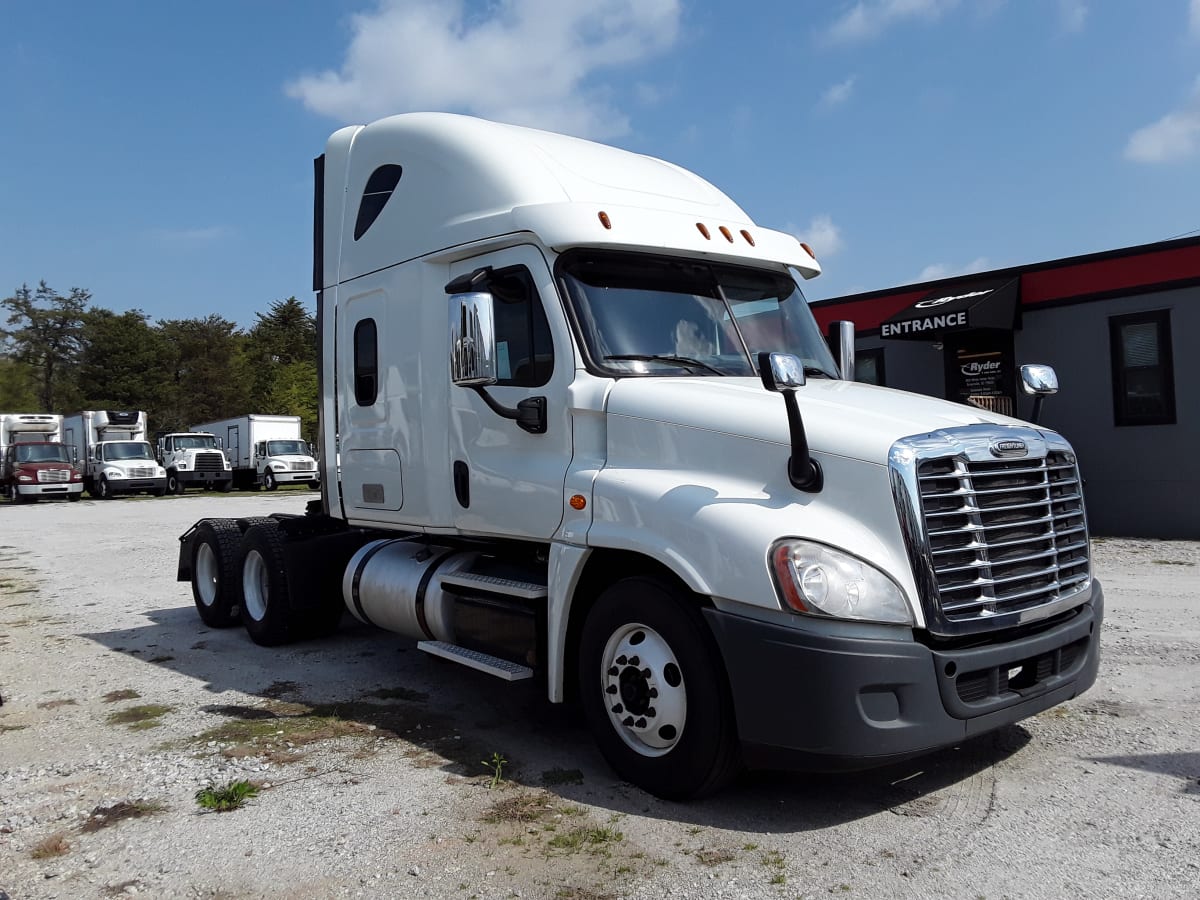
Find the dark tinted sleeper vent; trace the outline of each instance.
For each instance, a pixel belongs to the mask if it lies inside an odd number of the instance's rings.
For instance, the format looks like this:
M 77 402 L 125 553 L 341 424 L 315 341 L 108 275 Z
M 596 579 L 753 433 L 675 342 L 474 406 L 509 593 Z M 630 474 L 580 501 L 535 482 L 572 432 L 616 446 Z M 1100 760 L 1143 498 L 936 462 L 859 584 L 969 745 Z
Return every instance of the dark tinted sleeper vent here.
M 358 210 L 354 233 L 354 241 L 360 239 L 369 229 L 381 213 L 392 195 L 402 175 L 402 166 L 389 164 L 377 168 L 368 179 Z

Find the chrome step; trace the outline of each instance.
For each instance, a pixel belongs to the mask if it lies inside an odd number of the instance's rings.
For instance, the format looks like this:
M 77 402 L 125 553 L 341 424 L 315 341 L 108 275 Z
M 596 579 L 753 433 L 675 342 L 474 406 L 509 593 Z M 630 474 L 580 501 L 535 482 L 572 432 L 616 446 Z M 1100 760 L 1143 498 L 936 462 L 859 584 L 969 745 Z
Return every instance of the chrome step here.
M 547 597 L 547 587 L 539 584 L 475 573 L 459 571 L 440 575 L 441 585 L 481 590 L 529 600 L 543 599 Z
M 534 672 L 531 668 L 480 652 L 442 641 L 420 641 L 417 645 L 418 649 L 433 655 L 447 659 L 500 678 L 507 681 L 516 681 L 531 678 Z

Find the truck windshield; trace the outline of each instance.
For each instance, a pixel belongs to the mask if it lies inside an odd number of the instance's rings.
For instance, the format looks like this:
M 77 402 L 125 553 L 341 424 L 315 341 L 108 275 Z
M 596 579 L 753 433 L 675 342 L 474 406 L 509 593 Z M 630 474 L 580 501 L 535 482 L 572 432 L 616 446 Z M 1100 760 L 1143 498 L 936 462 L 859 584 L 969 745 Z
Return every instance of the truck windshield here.
M 836 365 L 792 273 L 697 261 L 598 251 L 578 252 L 566 256 L 561 271 L 591 361 L 600 369 L 616 375 L 707 375 L 751 376 L 757 373 L 756 356 L 761 351 L 792 353 L 800 358 L 809 376 L 838 378 Z
M 60 462 L 67 463 L 71 462 L 68 448 L 64 445 L 54 444 L 18 444 L 15 449 L 15 460 L 19 463 L 46 462 Z
M 198 434 L 194 435 L 178 436 L 174 439 L 174 445 L 177 450 L 188 449 L 217 449 L 216 438 L 211 435 L 205 435 Z
M 142 441 L 127 441 L 125 442 L 108 442 L 102 445 L 101 458 L 108 461 L 121 460 L 149 460 L 154 457 L 149 443 Z
M 267 442 L 267 455 L 271 456 L 282 455 L 307 455 L 307 447 L 304 441 L 298 440 L 276 440 Z

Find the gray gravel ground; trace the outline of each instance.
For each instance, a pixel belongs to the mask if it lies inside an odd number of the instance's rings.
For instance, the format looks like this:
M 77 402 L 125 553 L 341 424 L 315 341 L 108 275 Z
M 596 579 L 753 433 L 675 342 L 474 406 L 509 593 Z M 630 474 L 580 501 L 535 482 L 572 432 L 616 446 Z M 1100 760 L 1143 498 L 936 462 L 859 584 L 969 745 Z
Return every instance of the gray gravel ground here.
M 169 897 L 698 898 L 859 896 L 964 897 L 1200 897 L 1200 544 L 1178 542 L 1096 540 L 1094 561 L 1108 596 L 1101 681 L 1082 698 L 967 745 L 893 769 L 834 777 L 757 772 L 712 800 L 688 805 L 667 804 L 613 779 L 573 712 L 546 704 L 529 684 L 509 685 L 417 652 L 412 642 L 345 621 L 332 639 L 271 650 L 254 646 L 240 630 L 210 631 L 195 616 L 189 586 L 174 582 L 177 538 L 198 517 L 300 512 L 312 493 L 285 489 L 272 493 L 0 505 L 0 887 L 11 898 Z M 242 779 L 262 784 L 261 794 L 230 813 L 202 812 L 193 798 L 198 788 Z M 482 762 L 496 753 L 508 760 L 494 788 Z M 93 814 L 120 805 L 135 816 Z

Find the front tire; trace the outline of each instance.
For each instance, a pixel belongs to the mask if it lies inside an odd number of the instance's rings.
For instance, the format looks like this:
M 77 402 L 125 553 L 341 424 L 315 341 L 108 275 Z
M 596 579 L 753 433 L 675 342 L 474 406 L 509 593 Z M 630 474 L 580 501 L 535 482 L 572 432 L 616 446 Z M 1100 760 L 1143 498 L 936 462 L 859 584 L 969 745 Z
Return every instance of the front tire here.
M 223 629 L 239 622 L 239 601 L 238 580 L 240 576 L 239 555 L 241 531 L 232 520 L 212 519 L 198 525 L 193 546 L 192 567 L 192 588 L 194 601 L 201 619 L 210 627 Z
M 589 612 L 583 627 L 578 658 L 579 694 L 587 723 L 604 757 L 622 778 L 659 797 L 670 800 L 693 799 L 716 791 L 734 777 L 740 766 L 733 706 L 720 655 L 695 598 L 680 588 L 656 577 L 638 576 L 619 580 L 604 591 Z
M 263 476 L 263 480 L 266 490 L 270 491 L 274 491 L 279 487 L 274 475 L 270 471 L 266 471 Z
M 271 520 L 256 524 L 249 528 L 242 537 L 241 592 L 241 620 L 253 641 L 261 646 L 274 646 L 286 643 L 300 636 L 295 633 L 297 623 L 293 614 L 286 568 L 285 537 L 277 522 Z
M 182 494 L 185 490 L 182 482 L 178 475 L 174 470 L 169 470 L 167 477 L 167 493 L 174 495 Z
M 106 477 L 102 476 L 97 483 L 97 498 L 104 500 L 109 500 L 113 499 L 113 492 Z
M 68 502 L 79 502 L 82 498 L 82 492 L 68 493 Z

